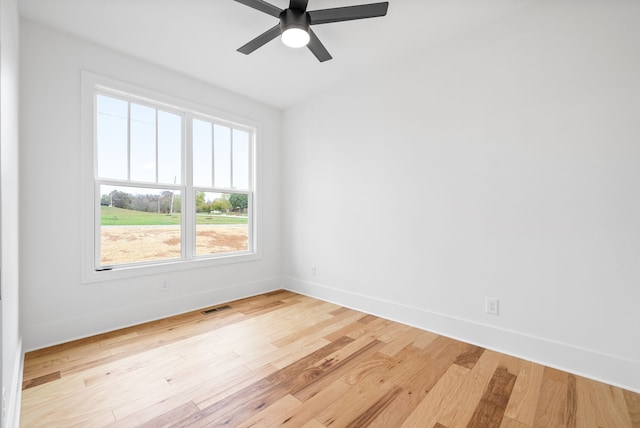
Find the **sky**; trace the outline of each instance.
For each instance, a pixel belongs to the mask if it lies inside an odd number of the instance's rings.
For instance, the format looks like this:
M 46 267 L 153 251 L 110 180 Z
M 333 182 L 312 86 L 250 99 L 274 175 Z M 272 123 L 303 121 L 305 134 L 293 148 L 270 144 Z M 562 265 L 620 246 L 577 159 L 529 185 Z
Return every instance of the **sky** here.
M 182 135 L 193 135 L 193 183 L 195 187 L 207 188 L 248 190 L 250 179 L 250 134 L 247 130 L 237 129 L 202 118 L 193 118 L 185 121 L 184 125 L 191 128 L 191 134 L 183 130 L 183 115 L 153 107 L 105 95 L 97 94 L 97 129 L 98 177 L 102 179 L 132 181 L 138 185 L 136 189 L 130 188 L 130 193 L 141 191 L 148 194 L 160 193 L 168 188 L 162 185 L 181 185 L 185 178 L 182 169 Z M 102 192 L 114 190 L 112 186 L 103 186 Z

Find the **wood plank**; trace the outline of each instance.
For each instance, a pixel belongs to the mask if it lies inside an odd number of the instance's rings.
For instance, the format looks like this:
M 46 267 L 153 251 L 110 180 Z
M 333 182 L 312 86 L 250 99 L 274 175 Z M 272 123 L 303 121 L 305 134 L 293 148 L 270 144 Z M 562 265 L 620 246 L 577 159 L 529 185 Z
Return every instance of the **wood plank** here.
M 220 401 L 257 382 L 262 379 L 275 373 L 279 369 L 269 364 L 268 364 L 259 369 L 243 372 L 241 371 L 246 369 L 244 366 L 237 368 L 235 373 L 230 373 L 227 375 L 214 378 L 201 383 L 195 388 L 191 392 L 195 402 L 201 410 L 209 407 Z
M 199 410 L 195 404 L 191 401 L 190 401 L 171 409 L 167 412 L 152 419 L 138 426 L 141 428 L 159 428 L 171 426 L 175 421 L 183 419 L 198 412 Z
M 474 413 L 475 409 L 478 404 L 498 365 L 503 357 L 499 354 L 493 351 L 487 350 L 481 356 L 465 380 L 463 384 L 444 410 L 439 422 L 448 427 L 466 427 Z
M 629 415 L 631 423 L 633 428 L 640 428 L 640 394 L 633 393 L 624 389 L 623 393 L 626 405 L 627 405 L 627 412 Z
M 358 321 L 361 322 L 363 324 L 367 324 L 371 322 L 379 319 L 379 317 L 372 315 L 365 315 Z
M 279 306 L 288 304 L 289 305 L 294 305 L 295 302 L 286 303 L 282 301 L 273 301 L 260 305 L 256 305 L 252 307 L 244 309 L 240 312 L 246 315 L 269 312 L 273 310 L 278 309 Z
M 27 389 L 57 380 L 61 378 L 61 374 L 59 370 L 55 372 L 51 373 L 24 381 L 22 387 L 23 390 Z
M 458 356 L 458 357 L 454 363 L 463 367 L 470 369 L 472 369 L 476 363 L 483 353 L 485 349 L 477 346 L 472 346 L 468 351 Z
M 402 390 L 388 381 L 374 387 L 367 383 L 363 385 L 359 383 L 351 388 L 347 394 L 340 400 L 334 401 L 331 405 L 327 407 L 315 418 L 326 426 L 349 427 L 355 428 L 368 426 L 395 398 Z
M 429 344 L 435 340 L 438 336 L 437 334 L 427 331 L 420 331 L 420 332 L 417 338 L 413 343 L 412 345 L 422 349 L 426 348 Z
M 528 426 L 532 426 L 535 422 L 536 410 L 542 384 L 544 372 L 544 367 L 540 365 L 518 359 L 517 378 L 509 402 L 505 411 L 505 417 L 512 419 Z
M 102 427 L 106 426 L 113 422 L 114 418 L 112 412 L 108 411 L 103 411 L 98 414 L 87 416 L 81 415 L 83 416 L 76 417 L 76 421 L 80 418 L 80 422 L 68 422 L 68 425 L 63 425 L 72 428 L 85 428 L 89 426 Z M 39 426 L 47 427 L 50 426 L 47 421 L 39 421 L 43 424 Z M 21 426 L 28 426 L 26 425 L 21 422 Z M 31 427 L 34 427 L 38 425 L 28 425 Z
M 326 428 L 325 425 L 322 424 L 315 419 L 312 419 L 301 427 L 302 428 Z
M 341 374 L 337 378 L 351 386 L 355 385 L 363 379 L 372 374 L 383 372 L 386 373 L 399 363 L 397 358 L 390 357 L 379 352 L 375 352 L 375 353 L 360 361 L 348 370 Z M 306 394 L 306 397 L 300 394 L 301 399 L 306 399 L 307 397 L 311 397 L 318 391 L 314 390 Z M 330 383 L 334 381 L 336 377 L 334 377 L 326 380 Z
M 285 418 L 280 426 L 291 428 L 302 426 L 306 421 L 314 419 L 322 410 L 331 405 L 336 401 L 341 400 L 350 389 L 350 385 L 341 380 L 337 380 L 329 385 L 307 400 L 303 402 L 295 409 L 287 413 Z
M 341 337 L 346 336 L 352 336 L 353 331 L 361 331 L 365 328 L 365 324 L 361 323 L 360 320 L 361 317 L 359 317 L 345 325 L 341 326 L 325 335 L 324 338 L 330 341 L 333 341 Z
M 568 378 L 566 399 L 564 417 L 564 425 L 568 428 L 576 428 L 577 424 L 577 394 L 576 377 L 573 375 L 569 375 Z
M 293 343 L 286 347 L 281 348 L 272 352 L 267 355 L 262 355 L 249 362 L 245 363 L 246 366 L 250 368 L 257 367 L 266 362 L 268 362 L 278 368 L 283 368 L 293 363 L 299 359 L 314 352 L 330 343 L 324 338 L 302 337 L 299 341 Z
M 619 427 L 625 427 L 632 428 L 632 423 L 631 416 L 628 411 L 624 396 L 624 392 L 619 388 L 597 382 L 592 383 L 596 392 L 598 403 L 598 408 L 602 416 L 601 420 L 603 424 L 610 424 Z
M 338 312 L 336 311 L 331 311 L 332 317 L 326 319 L 320 322 L 303 329 L 297 328 L 290 334 L 278 340 L 271 342 L 278 347 L 283 347 L 299 340 L 303 337 L 314 336 L 326 336 L 355 322 L 362 317 L 362 314 L 358 312 L 347 310 Z M 347 334 L 342 334 L 336 337 L 339 338 Z M 327 340 L 331 341 L 328 337 Z
M 537 405 L 534 426 L 549 427 L 562 427 L 564 424 L 564 418 L 567 395 L 567 385 L 556 381 L 549 377 L 545 376 L 542 382 L 539 399 Z M 588 425 L 579 425 L 582 427 Z M 579 418 L 577 423 L 580 423 Z
M 443 374 L 436 384 L 426 395 L 404 421 L 401 426 L 403 428 L 409 428 L 421 426 L 429 427 L 436 425 L 447 407 L 447 403 L 456 393 L 463 383 L 470 370 L 455 364 L 449 366 L 448 370 Z
M 468 425 L 471 428 L 475 428 L 498 427 L 501 423 L 513 388 L 516 380 L 516 376 L 508 371 L 505 366 L 499 366 L 496 370 L 477 407 Z
M 189 403 L 196 404 L 191 401 L 185 402 L 189 397 L 186 395 L 177 394 L 171 396 L 167 399 L 160 400 L 144 408 L 136 407 L 133 412 L 113 411 L 116 421 L 105 428 L 121 428 L 138 427 L 155 420 L 173 411 L 174 409 L 182 407 L 189 408 Z M 180 419 L 186 418 L 187 414 L 182 414 Z M 198 410 L 196 405 L 196 411 Z
M 75 354 L 73 349 L 65 350 L 58 354 L 54 354 L 55 358 L 51 356 L 44 356 L 26 359 L 25 367 L 23 375 L 23 382 L 29 382 L 34 379 L 57 371 L 62 373 L 67 367 L 72 367 L 80 363 L 91 361 L 101 357 L 108 357 L 112 354 L 108 350 L 100 347 L 95 344 L 88 346 L 82 346 Z
M 178 386 L 186 383 L 191 385 L 201 381 L 204 373 L 210 378 L 218 378 L 238 367 L 244 367 L 243 362 L 237 354 L 230 353 L 219 355 L 215 355 L 209 352 L 202 352 L 201 350 L 200 355 L 196 355 L 185 358 L 181 352 L 175 354 L 175 356 L 181 359 L 177 364 L 173 365 L 163 372 L 163 376 L 169 385 L 174 386 Z M 171 351 L 168 351 L 164 358 L 169 356 Z
M 344 314 L 350 314 L 354 312 L 354 311 L 349 309 L 345 307 L 340 307 L 328 313 L 331 315 L 336 316 L 338 316 Z
M 420 330 L 414 328 L 410 328 L 405 331 L 401 333 L 396 336 L 383 347 L 380 352 L 387 355 L 391 356 L 395 355 L 407 346 L 411 344 L 417 340 Z
M 500 428 L 531 428 L 532 426 L 510 418 L 506 416 L 504 416 L 502 422 L 500 426 Z
M 583 410 L 576 412 L 577 426 L 612 426 L 622 428 L 631 428 L 632 424 L 624 396 L 623 392 L 616 388 L 576 376 L 577 402 L 578 407 Z
M 237 425 L 234 425 L 234 428 L 250 428 L 259 427 L 282 426 L 286 420 L 285 414 L 289 413 L 299 407 L 301 403 L 296 398 L 291 395 L 286 395 L 286 396 L 277 401 L 272 405 L 259 412 L 245 421 Z
M 392 324 L 390 321 L 381 318 L 377 318 L 370 322 L 365 324 L 363 324 L 360 320 L 353 324 L 353 326 L 348 326 L 344 329 L 339 330 L 325 337 L 331 341 L 343 334 L 351 338 L 356 339 L 365 335 L 374 335 L 379 337 L 380 332 Z

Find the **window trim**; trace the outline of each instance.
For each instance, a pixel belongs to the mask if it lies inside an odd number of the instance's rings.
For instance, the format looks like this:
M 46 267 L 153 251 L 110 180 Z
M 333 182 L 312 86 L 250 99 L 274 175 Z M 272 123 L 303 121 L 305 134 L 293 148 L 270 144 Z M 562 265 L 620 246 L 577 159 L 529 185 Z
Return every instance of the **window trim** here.
M 261 125 L 253 120 L 220 111 L 214 108 L 96 74 L 83 70 L 81 74 L 81 118 L 82 188 L 82 283 L 91 283 L 185 270 L 212 267 L 229 264 L 254 261 L 262 259 L 262 249 L 260 235 L 262 220 L 260 202 L 261 146 L 258 142 L 261 134 Z M 95 103 L 97 93 L 108 94 L 142 102 L 157 108 L 165 108 L 172 112 L 186 112 L 183 116 L 184 123 L 195 118 L 204 119 L 212 122 L 250 131 L 253 138 L 250 145 L 250 159 L 254 168 L 250 171 L 250 191 L 232 189 L 232 192 L 249 193 L 249 202 L 252 213 L 248 226 L 251 251 L 245 252 L 225 253 L 213 255 L 201 255 L 186 259 L 182 258 L 122 265 L 110 270 L 96 270 L 96 240 L 100 240 L 99 229 L 95 225 L 99 218 L 96 201 L 99 197 L 97 174 L 97 160 Z M 182 196 L 184 205 L 195 203 L 193 192 L 197 189 L 193 186 L 192 179 L 186 170 L 187 162 L 192 162 L 191 134 L 191 126 L 185 126 L 183 137 L 187 143 L 183 144 L 182 185 L 186 190 Z M 195 234 L 195 220 L 182 216 L 183 234 Z M 165 187 L 160 183 L 146 183 L 139 183 L 144 186 Z M 101 179 L 100 181 L 118 181 Z M 192 243 L 195 247 L 195 235 Z M 127 185 L 136 184 L 128 181 Z

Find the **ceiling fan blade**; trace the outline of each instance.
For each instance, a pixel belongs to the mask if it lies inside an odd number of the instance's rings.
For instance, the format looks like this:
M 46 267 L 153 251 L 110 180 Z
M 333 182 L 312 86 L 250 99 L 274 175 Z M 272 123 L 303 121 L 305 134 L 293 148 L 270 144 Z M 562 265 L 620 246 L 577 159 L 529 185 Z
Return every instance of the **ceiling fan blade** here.
M 310 35 L 310 41 L 307 46 L 311 52 L 315 55 L 317 59 L 321 62 L 333 59 L 331 55 L 320 41 L 314 32 L 310 29 L 309 31 Z
M 247 55 L 251 53 L 277 37 L 281 34 L 280 24 L 278 24 L 252 40 L 238 49 L 237 51 Z
M 298 9 L 304 11 L 306 11 L 308 3 L 308 0 L 290 0 L 289 8 L 294 9 Z
M 388 9 L 388 2 L 379 2 L 381 3 L 376 3 L 327 9 L 309 11 L 308 13 L 311 21 L 311 25 L 361 19 L 385 16 Z
M 237 2 L 245 5 L 260 11 L 268 14 L 277 18 L 279 18 L 280 14 L 283 10 L 262 0 L 234 0 Z

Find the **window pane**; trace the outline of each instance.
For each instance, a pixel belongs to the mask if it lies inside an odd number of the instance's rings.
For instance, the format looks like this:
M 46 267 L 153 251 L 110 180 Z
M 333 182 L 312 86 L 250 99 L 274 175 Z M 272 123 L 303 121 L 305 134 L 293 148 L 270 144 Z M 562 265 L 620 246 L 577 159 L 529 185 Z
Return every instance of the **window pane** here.
M 249 168 L 250 154 L 249 134 L 245 131 L 234 129 L 233 134 L 233 188 L 245 190 L 249 189 Z
M 231 188 L 231 130 L 230 128 L 218 125 L 214 125 L 214 170 L 215 174 L 214 187 Z
M 231 252 L 248 251 L 249 247 L 248 232 L 247 195 L 233 194 L 225 194 L 209 192 L 196 192 L 196 256 Z
M 98 157 L 98 176 L 103 178 L 120 179 L 128 179 L 128 143 L 127 139 L 128 113 L 128 103 L 123 101 L 101 95 L 97 95 L 97 102 L 96 133 Z
M 203 187 L 212 187 L 212 135 L 211 124 L 194 118 L 193 123 L 193 185 Z
M 182 134 L 182 117 L 178 115 L 162 111 L 158 111 L 158 183 L 181 184 L 181 162 L 182 158 L 181 154 Z
M 131 111 L 131 150 L 131 180 L 137 181 L 156 182 L 156 124 L 155 109 L 148 107 L 132 103 L 130 107 Z
M 138 188 L 123 186 L 112 186 L 100 185 L 101 198 L 100 243 L 100 265 L 105 266 L 159 260 L 181 258 L 181 196 L 179 191 L 155 188 Z

